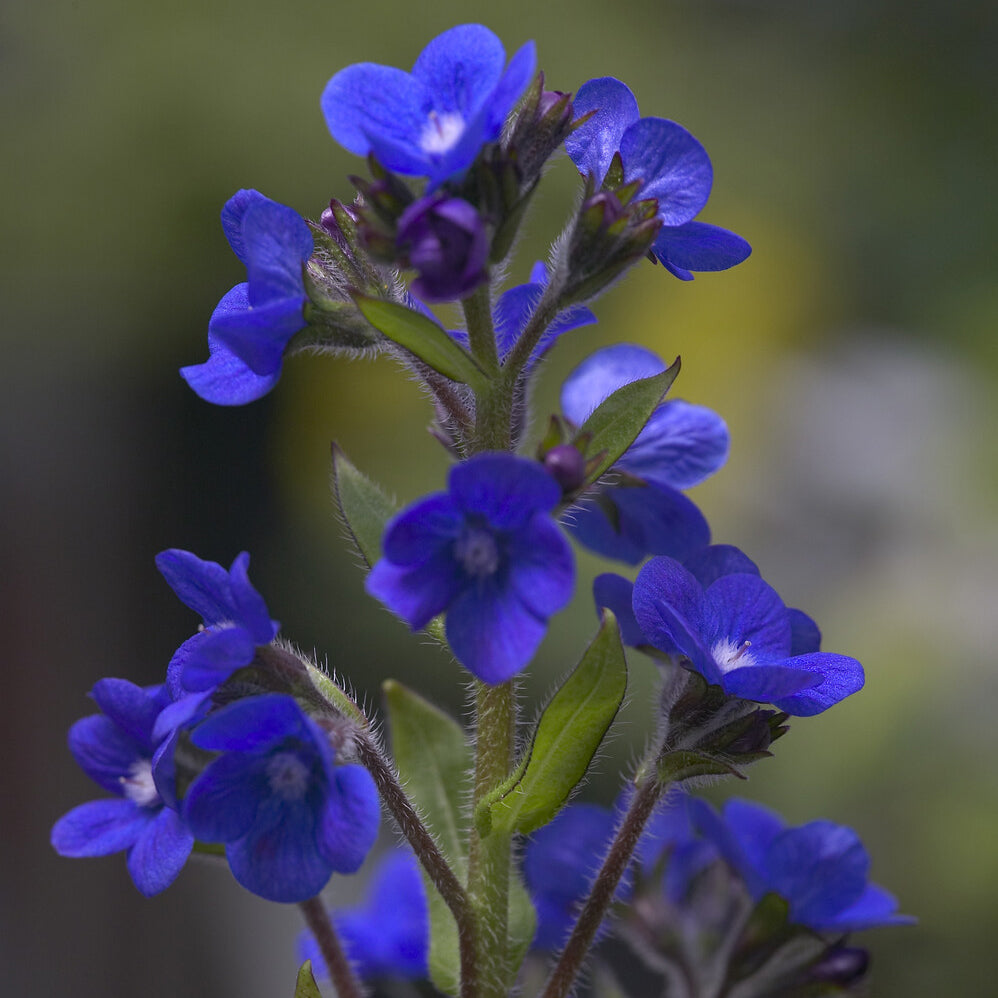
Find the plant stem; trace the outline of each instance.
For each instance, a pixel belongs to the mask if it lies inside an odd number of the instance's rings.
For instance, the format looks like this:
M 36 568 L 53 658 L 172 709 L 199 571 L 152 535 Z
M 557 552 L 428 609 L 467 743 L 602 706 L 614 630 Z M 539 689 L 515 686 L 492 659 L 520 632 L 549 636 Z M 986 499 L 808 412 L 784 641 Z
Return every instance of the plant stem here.
M 618 830 L 567 944 L 562 952 L 547 984 L 541 998 L 565 998 L 569 993 L 589 951 L 598 929 L 604 918 L 645 826 L 665 789 L 653 773 L 644 779 L 637 787 L 627 812 Z
M 499 998 L 508 994 L 510 970 L 508 964 L 508 917 L 511 856 L 511 837 L 495 829 L 483 837 L 473 824 L 471 831 L 469 855 L 468 894 L 477 925 L 478 960 L 481 998 Z M 476 703 L 477 725 L 474 806 L 508 775 L 512 765 L 515 725 L 515 691 L 511 680 L 496 687 L 476 682 Z
M 491 309 L 490 285 L 486 282 L 472 294 L 462 301 L 471 352 L 476 361 L 489 376 L 494 377 L 499 371 L 499 362 Z
M 562 288 L 556 285 L 554 276 L 551 282 L 546 286 L 523 331 L 505 359 L 503 370 L 505 378 L 510 385 L 510 391 L 529 360 L 534 348 L 557 314 Z
M 346 956 L 324 904 L 318 896 L 298 903 L 310 931 L 314 935 L 339 998 L 363 998 L 364 991 Z

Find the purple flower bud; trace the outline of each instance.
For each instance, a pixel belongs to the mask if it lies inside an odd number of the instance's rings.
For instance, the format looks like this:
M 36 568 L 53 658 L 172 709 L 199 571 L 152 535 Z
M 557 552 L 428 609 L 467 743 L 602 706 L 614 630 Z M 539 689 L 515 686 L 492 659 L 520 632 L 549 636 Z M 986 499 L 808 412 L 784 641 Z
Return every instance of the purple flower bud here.
M 355 223 L 359 221 L 359 217 L 355 210 L 332 198 L 328 207 L 323 210 L 320 219 L 320 224 L 323 229 L 345 251 L 349 249 L 349 245 L 335 213 L 336 206 L 343 212 Z
M 426 301 L 435 302 L 462 298 L 488 279 L 486 265 L 489 249 L 489 241 L 483 221 L 472 205 L 465 201 L 438 193 L 421 199 L 409 206 L 399 220 L 397 245 L 407 261 L 419 273 L 412 286 L 413 293 Z
M 560 444 L 548 451 L 544 458 L 545 469 L 557 480 L 566 494 L 576 491 L 584 483 L 586 476 L 586 464 L 585 459 L 578 449 L 570 444 Z
M 813 965 L 810 971 L 810 981 L 827 982 L 847 987 L 861 980 L 867 972 L 870 960 L 868 951 L 858 947 L 837 946 L 829 949 L 819 962 Z

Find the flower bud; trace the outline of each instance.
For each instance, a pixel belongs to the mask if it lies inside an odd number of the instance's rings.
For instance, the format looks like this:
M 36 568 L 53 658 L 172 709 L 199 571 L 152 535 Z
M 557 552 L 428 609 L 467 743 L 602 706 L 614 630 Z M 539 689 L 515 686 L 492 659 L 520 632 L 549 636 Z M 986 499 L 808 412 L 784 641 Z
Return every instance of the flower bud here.
M 545 468 L 561 486 L 564 493 L 569 494 L 579 489 L 586 479 L 586 462 L 584 457 L 576 447 L 570 444 L 559 444 L 548 451 L 544 457 L 543 461 Z

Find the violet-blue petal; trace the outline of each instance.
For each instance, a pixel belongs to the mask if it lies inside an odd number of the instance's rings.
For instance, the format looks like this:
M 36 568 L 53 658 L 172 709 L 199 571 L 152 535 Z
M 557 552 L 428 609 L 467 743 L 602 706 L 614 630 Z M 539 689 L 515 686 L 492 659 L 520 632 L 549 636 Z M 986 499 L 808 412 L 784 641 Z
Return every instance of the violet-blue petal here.
M 449 476 L 450 491 L 457 505 L 466 513 L 480 514 L 494 527 L 501 530 L 514 530 L 523 526 L 536 511 L 551 511 L 561 499 L 561 488 L 538 462 L 527 460 L 505 452 L 488 452 L 452 467 Z
M 222 755 L 213 760 L 192 783 L 183 801 L 183 814 L 185 822 L 198 839 L 210 842 L 230 842 L 247 834 L 256 822 L 260 804 L 268 798 L 269 790 L 264 760 L 257 758 L 246 758 L 242 752 Z
M 783 664 L 789 667 L 813 672 L 820 680 L 817 684 L 791 695 L 771 700 L 776 707 L 794 716 L 812 716 L 822 712 L 862 688 L 865 682 L 865 674 L 862 666 L 855 658 L 831 653 L 816 652 L 787 659 Z
M 684 564 L 705 589 L 722 576 L 733 574 L 749 574 L 760 575 L 759 569 L 753 561 L 734 545 L 716 544 L 702 548 L 684 560 Z
M 248 631 L 238 626 L 221 626 L 200 632 L 196 641 L 187 646 L 185 659 L 180 679 L 185 690 L 189 692 L 202 692 L 212 689 L 227 678 L 236 670 L 249 664 L 255 655 L 256 643 Z
M 875 884 L 869 884 L 856 902 L 833 914 L 815 919 L 808 924 L 817 931 L 840 932 L 851 932 L 888 925 L 913 924 L 916 920 L 910 916 L 897 914 L 898 903 L 896 898 L 883 888 Z
M 190 854 L 195 840 L 176 812 L 164 806 L 147 824 L 128 853 L 127 866 L 133 882 L 143 895 L 150 896 L 160 892 L 173 883 Z
M 106 678 L 96 682 L 90 694 L 102 712 L 120 729 L 139 744 L 150 745 L 154 723 L 159 712 L 168 701 L 168 697 L 162 685 L 144 689 L 127 680 L 115 678 Z
M 658 356 L 645 348 L 632 344 L 622 343 L 598 350 L 587 358 L 572 371 L 562 386 L 560 401 L 563 414 L 577 426 L 581 426 L 596 408 L 616 390 L 634 381 L 657 375 L 665 370 L 666 366 Z
M 121 782 L 137 759 L 148 750 L 148 746 L 132 738 L 118 727 L 111 719 L 102 715 L 91 715 L 75 722 L 69 730 L 68 741 L 70 750 L 76 762 L 93 781 L 110 792 L 120 796 L 123 792 Z
M 429 42 L 420 54 L 412 69 L 412 76 L 421 82 L 433 96 L 435 110 L 445 112 L 458 112 L 466 121 L 493 91 L 502 74 L 505 63 L 505 51 L 499 38 L 486 27 L 476 24 L 465 24 L 449 29 Z
M 168 549 L 156 556 L 156 566 L 179 599 L 191 609 L 201 615 L 206 626 L 234 619 L 235 608 L 231 598 L 229 574 L 222 566 L 214 562 L 205 561 L 190 552 L 179 549 Z
M 292 297 L 276 299 L 252 306 L 243 311 L 230 310 L 214 313 L 210 322 L 209 331 L 219 343 L 245 363 L 253 373 L 264 378 L 281 370 L 284 352 L 293 335 L 306 325 L 303 309 L 307 299 L 303 293 Z
M 788 608 L 787 612 L 791 623 L 791 655 L 796 656 L 820 651 L 821 633 L 816 622 L 804 612 L 795 608 Z
M 117 798 L 89 801 L 74 808 L 56 822 L 51 834 L 51 844 L 60 855 L 73 858 L 104 856 L 130 848 L 154 815 L 146 809 L 137 807 L 133 801 Z
M 286 695 L 274 693 L 241 699 L 211 714 L 192 734 L 191 739 L 198 747 L 209 750 L 246 752 L 263 750 L 288 737 L 310 738 L 312 732 L 304 727 L 303 716 L 294 699 Z
M 547 266 L 544 261 L 538 260 L 532 265 L 529 278 L 529 283 L 536 284 L 540 284 L 546 286 L 549 282 L 549 274 Z
M 576 120 L 589 112 L 595 112 L 589 119 L 566 138 L 565 146 L 569 156 L 580 173 L 593 175 L 598 184 L 602 181 L 620 144 L 625 130 L 640 118 L 637 102 L 632 92 L 621 82 L 611 77 L 591 79 L 582 85 L 573 100 L 573 110 Z
M 680 400 L 668 400 L 659 405 L 630 447 L 617 463 L 619 467 L 650 483 L 682 490 L 698 485 L 718 470 L 727 459 L 730 443 L 728 429 L 723 419 L 710 409 Z
M 821 683 L 822 678 L 820 674 L 792 668 L 782 665 L 752 664 L 724 672 L 721 681 L 723 689 L 730 695 L 763 703 L 775 703 L 816 686 Z
M 688 221 L 681 225 L 664 225 L 650 250 L 660 262 L 675 276 L 683 280 L 693 280 L 693 272 L 713 272 L 726 270 L 744 261 L 751 253 L 751 246 L 746 240 L 734 233 L 720 227 L 699 222 Z
M 251 305 L 257 307 L 277 299 L 297 298 L 304 293 L 302 264 L 313 252 L 313 238 L 305 221 L 290 207 L 265 199 L 248 207 L 243 218 L 242 227 Z
M 258 592 L 249 581 L 248 572 L 250 556 L 247 552 L 241 552 L 233 562 L 230 571 L 230 582 L 232 599 L 238 614 L 239 623 L 248 630 L 258 645 L 270 644 L 279 629 L 279 623 L 271 619 L 265 602 Z
M 444 546 L 452 544 L 460 535 L 464 524 L 464 519 L 455 502 L 447 492 L 430 495 L 395 515 L 386 526 L 383 541 L 384 556 L 397 566 L 412 566 L 426 562 Z
M 211 707 L 214 687 L 202 691 L 180 696 L 177 700 L 167 705 L 158 716 L 153 731 L 153 737 L 157 742 L 183 727 L 193 720 L 204 716 Z
M 443 612 L 465 585 L 465 576 L 449 548 L 439 548 L 426 562 L 412 566 L 397 566 L 384 557 L 377 562 L 365 580 L 366 591 L 381 601 L 393 612 L 406 621 L 414 631 L 426 626 L 434 617 Z
M 574 583 L 574 559 L 571 547 L 565 535 L 552 519 L 544 513 L 536 513 L 522 530 L 511 536 L 508 543 L 509 571 L 509 583 L 526 607 L 539 617 L 546 618 L 561 610 L 571 600 Z
M 616 617 L 620 631 L 622 640 L 625 645 L 634 647 L 647 644 L 648 640 L 638 624 L 632 605 L 633 583 L 621 576 L 611 573 L 603 573 L 595 578 L 593 584 L 593 593 L 597 611 L 602 607 L 610 609 Z
M 242 263 L 246 264 L 246 251 L 242 226 L 244 216 L 251 206 L 270 201 L 265 196 L 253 189 L 241 189 L 227 201 L 221 212 L 221 220 L 224 233 L 234 253 Z
M 317 840 L 319 852 L 337 873 L 352 873 L 359 869 L 376 841 L 380 817 L 379 797 L 372 778 L 366 769 L 358 765 L 336 766 L 328 787 L 326 804 L 319 818 Z
M 544 283 L 529 283 L 516 286 L 504 292 L 496 302 L 494 313 L 498 352 L 501 358 L 505 356 L 519 338 L 544 291 Z M 533 361 L 543 355 L 563 333 L 597 321 L 595 314 L 585 306 L 577 305 L 559 312 L 540 338 L 532 353 Z
M 448 642 L 458 660 L 478 678 L 493 685 L 504 682 L 529 663 L 546 632 L 546 622 L 538 618 L 522 601 L 517 593 L 497 587 L 493 577 L 482 584 L 465 589 L 448 608 L 446 620 L 446 634 Z
M 694 826 L 717 847 L 726 861 L 742 877 L 754 899 L 758 900 L 766 892 L 765 858 L 771 844 L 785 827 L 781 818 L 774 812 L 760 805 L 738 800 L 730 800 L 725 803 L 723 817 L 703 800 L 694 799 L 691 804 L 691 816 Z
M 746 641 L 751 642 L 750 654 L 757 661 L 781 660 L 788 655 L 790 647 L 790 625 L 783 602 L 774 589 L 756 575 L 724 575 L 705 589 L 706 600 L 713 610 L 717 629 L 711 640 L 721 639 L 739 647 Z
M 659 118 L 641 118 L 627 129 L 621 140 L 620 151 L 627 182 L 641 178 L 644 182 L 639 194 L 642 199 L 655 198 L 658 202 L 657 217 L 662 219 L 666 226 L 677 226 L 689 221 L 705 206 L 711 190 L 713 175 L 709 157 L 702 145 L 686 129 L 674 122 Z

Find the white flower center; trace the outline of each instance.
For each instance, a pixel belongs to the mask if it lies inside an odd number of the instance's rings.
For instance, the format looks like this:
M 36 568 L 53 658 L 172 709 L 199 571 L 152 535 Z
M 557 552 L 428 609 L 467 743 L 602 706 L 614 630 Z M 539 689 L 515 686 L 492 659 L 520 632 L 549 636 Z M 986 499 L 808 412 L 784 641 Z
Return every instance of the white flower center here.
M 267 763 L 266 772 L 271 792 L 288 801 L 298 800 L 305 795 L 310 781 L 309 767 L 292 752 L 278 752 Z
M 478 528 L 468 528 L 457 541 L 455 547 L 455 556 L 467 573 L 473 577 L 480 578 L 490 576 L 495 573 L 499 565 L 499 554 L 495 538 L 489 531 Z
M 153 779 L 151 760 L 145 759 L 139 759 L 130 767 L 128 776 L 120 779 L 125 796 L 139 807 L 151 807 L 160 803 L 160 798 Z
M 440 114 L 432 110 L 420 136 L 420 148 L 426 153 L 433 155 L 443 154 L 454 146 L 464 131 L 464 119 L 458 112 L 451 112 Z
M 756 664 L 754 656 L 748 652 L 752 642 L 746 640 L 740 645 L 736 645 L 729 639 L 722 639 L 714 644 L 711 650 L 712 657 L 722 673 L 726 673 L 735 668 L 749 667 Z

